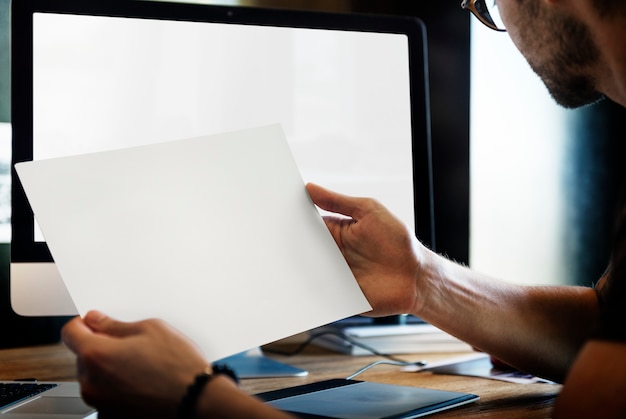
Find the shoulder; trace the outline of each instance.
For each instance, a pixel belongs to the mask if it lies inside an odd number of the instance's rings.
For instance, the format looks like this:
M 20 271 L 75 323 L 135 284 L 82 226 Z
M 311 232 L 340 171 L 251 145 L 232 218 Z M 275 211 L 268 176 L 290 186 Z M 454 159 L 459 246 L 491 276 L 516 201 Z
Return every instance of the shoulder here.
M 598 340 L 591 340 L 586 343 L 579 354 L 567 377 L 556 403 L 554 414 L 554 418 L 598 417 L 599 414 L 604 418 L 621 418 L 626 417 L 626 367 L 626 342 L 621 342 Z

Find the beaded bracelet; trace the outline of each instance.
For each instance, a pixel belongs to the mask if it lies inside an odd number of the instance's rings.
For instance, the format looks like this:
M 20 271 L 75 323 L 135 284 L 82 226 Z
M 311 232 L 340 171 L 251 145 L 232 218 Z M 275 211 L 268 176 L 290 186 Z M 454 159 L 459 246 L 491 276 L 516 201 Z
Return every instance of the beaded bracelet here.
M 192 384 L 189 385 L 186 393 L 183 397 L 179 406 L 177 418 L 180 419 L 193 419 L 195 416 L 195 411 L 197 400 L 203 389 L 211 379 L 218 375 L 225 375 L 231 378 L 236 383 L 238 383 L 238 379 L 234 371 L 225 364 L 216 364 L 211 367 L 208 367 L 202 372 L 196 376 Z

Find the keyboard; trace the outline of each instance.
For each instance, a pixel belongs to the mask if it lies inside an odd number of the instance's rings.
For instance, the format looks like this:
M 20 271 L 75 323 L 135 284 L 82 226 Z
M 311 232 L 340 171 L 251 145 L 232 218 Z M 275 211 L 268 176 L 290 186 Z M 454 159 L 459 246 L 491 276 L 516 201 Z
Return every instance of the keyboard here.
M 56 386 L 56 384 L 42 384 L 34 382 L 2 382 L 0 385 L 0 409 L 4 408 L 10 405 L 26 399 Z

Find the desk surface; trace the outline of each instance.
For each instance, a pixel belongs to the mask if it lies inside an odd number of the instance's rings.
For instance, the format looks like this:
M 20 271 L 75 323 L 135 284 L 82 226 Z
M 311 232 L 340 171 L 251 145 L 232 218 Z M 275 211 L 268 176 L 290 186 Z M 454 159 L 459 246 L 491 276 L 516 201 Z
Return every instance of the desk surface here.
M 480 396 L 481 400 L 473 404 L 436 415 L 437 418 L 459 417 L 510 418 L 548 418 L 556 396 L 561 386 L 550 384 L 515 384 L 486 379 L 469 377 L 402 372 L 399 367 L 387 365 L 379 365 L 360 375 L 356 379 L 385 383 L 473 393 Z M 377 357 L 355 357 L 334 353 L 311 345 L 307 350 L 297 356 L 268 355 L 275 359 L 309 370 L 309 375 L 304 377 L 243 380 L 241 385 L 244 390 L 254 393 L 313 382 L 329 378 L 344 378 L 370 363 L 381 359 Z M 62 345 L 49 345 L 32 347 L 0 350 L 0 380 L 8 380 L 33 377 L 42 380 L 75 380 L 75 356 Z M 460 354 L 422 354 L 401 356 L 411 361 L 423 360 L 434 361 Z M 269 347 L 284 349 L 291 346 L 287 343 L 278 343 Z

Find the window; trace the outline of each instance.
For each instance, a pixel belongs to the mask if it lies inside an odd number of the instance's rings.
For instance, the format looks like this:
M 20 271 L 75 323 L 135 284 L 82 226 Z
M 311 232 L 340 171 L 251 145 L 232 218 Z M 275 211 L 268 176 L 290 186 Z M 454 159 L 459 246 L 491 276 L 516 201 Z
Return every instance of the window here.
M 567 111 L 555 104 L 540 79 L 535 75 L 508 36 L 497 33 L 476 22 L 472 22 L 471 41 L 470 184 L 470 266 L 478 271 L 514 282 L 548 284 L 565 283 L 567 276 L 565 269 L 564 232 L 566 204 L 563 176 L 567 150 L 568 134 L 566 127 Z

